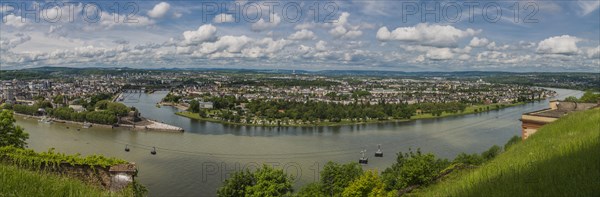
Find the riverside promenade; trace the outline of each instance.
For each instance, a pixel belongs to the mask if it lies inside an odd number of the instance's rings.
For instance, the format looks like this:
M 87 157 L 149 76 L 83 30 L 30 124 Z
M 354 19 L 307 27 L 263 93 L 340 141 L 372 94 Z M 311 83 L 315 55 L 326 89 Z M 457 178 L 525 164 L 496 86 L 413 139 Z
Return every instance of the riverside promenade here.
M 148 124 L 141 126 L 136 126 L 137 129 L 138 127 L 150 130 L 159 130 L 170 131 L 183 132 L 184 130 L 183 128 L 175 126 L 160 122 L 148 119 L 145 120 L 150 124 Z

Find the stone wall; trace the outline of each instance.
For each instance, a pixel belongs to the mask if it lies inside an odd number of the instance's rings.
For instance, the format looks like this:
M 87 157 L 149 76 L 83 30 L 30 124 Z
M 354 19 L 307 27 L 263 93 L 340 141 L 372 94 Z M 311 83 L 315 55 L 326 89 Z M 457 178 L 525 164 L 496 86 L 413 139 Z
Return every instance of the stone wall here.
M 52 173 L 77 179 L 82 181 L 88 184 L 103 188 L 112 191 L 119 191 L 123 189 L 133 182 L 135 177 L 137 174 L 137 169 L 135 163 L 123 164 L 105 168 L 96 166 L 94 167 L 87 165 L 72 165 L 68 163 L 61 163 L 58 165 L 43 165 L 38 168 L 30 170 L 37 170 Z M 9 164 L 13 163 L 7 158 L 0 159 Z

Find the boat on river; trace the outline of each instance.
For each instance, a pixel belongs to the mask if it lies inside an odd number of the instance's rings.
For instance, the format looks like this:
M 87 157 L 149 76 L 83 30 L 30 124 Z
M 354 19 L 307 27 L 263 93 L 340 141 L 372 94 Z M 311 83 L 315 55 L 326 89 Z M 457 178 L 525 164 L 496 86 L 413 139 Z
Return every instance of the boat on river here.
M 51 124 L 52 122 L 52 118 L 50 118 L 45 116 L 43 117 L 41 118 L 43 119 L 38 120 L 38 122 L 47 124 Z

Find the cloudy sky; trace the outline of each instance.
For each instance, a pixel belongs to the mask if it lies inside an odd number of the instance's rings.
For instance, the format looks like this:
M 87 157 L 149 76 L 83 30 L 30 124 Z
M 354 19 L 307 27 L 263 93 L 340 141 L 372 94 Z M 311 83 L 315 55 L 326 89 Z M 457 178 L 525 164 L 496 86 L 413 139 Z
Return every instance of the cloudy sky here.
M 497 71 L 600 72 L 600 0 L 574 1 L 506 1 L 398 1 L 376 0 L 316 1 L 307 0 L 295 1 L 209 1 L 147 1 L 131 3 L 111 0 L 70 2 L 50 1 L 3 1 L 0 8 L 2 20 L 0 27 L 0 65 L 3 70 L 44 66 L 170 68 L 175 67 L 198 68 L 238 68 L 328 70 L 338 69 L 420 71 L 459 71 L 468 70 Z

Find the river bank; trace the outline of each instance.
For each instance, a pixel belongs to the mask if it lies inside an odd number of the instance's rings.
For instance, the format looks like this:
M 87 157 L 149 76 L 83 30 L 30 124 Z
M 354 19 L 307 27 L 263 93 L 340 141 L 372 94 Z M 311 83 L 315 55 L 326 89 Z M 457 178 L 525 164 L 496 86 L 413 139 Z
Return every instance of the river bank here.
M 181 110 L 185 110 L 189 107 L 178 103 L 168 102 L 159 102 L 158 104 L 157 102 L 157 107 L 163 106 L 167 106 L 174 107 Z
M 140 164 L 139 181 L 149 189 L 148 196 L 207 196 L 216 195 L 215 191 L 222 185 L 223 179 L 234 169 L 239 170 L 264 164 L 288 169 L 288 174 L 298 171 L 295 189 L 319 179 L 318 173 L 329 160 L 340 163 L 358 162 L 360 151 L 366 148 L 370 164 L 362 166 L 364 170 L 384 169 L 396 162 L 396 153 L 418 148 L 425 153 L 432 153 L 439 157 L 452 159 L 462 152 L 471 153 L 487 151 L 493 144 L 502 145 L 513 136 L 521 134 L 521 123 L 518 119 L 522 113 L 548 108 L 548 101 L 531 103 L 489 112 L 448 118 L 425 119 L 395 123 L 368 124 L 331 127 L 265 127 L 239 126 L 194 120 L 173 114 L 179 110 L 171 107 L 155 107 L 167 92 L 163 91 L 152 94 L 142 94 L 138 102 L 126 103 L 138 109 L 143 117 L 184 128 L 185 133 L 155 132 L 139 132 L 125 128 L 108 129 L 93 127 L 82 132 L 66 129 L 60 124 L 42 124 L 33 119 L 16 118 L 18 124 L 30 135 L 28 146 L 37 151 L 46 151 L 50 148 L 69 154 L 93 155 L 97 154 L 120 158 Z M 584 92 L 571 90 L 557 89 L 560 96 L 551 99 L 563 99 L 569 96 L 580 97 Z M 373 157 L 377 144 L 381 144 L 385 157 Z M 156 155 L 149 154 L 153 147 L 158 151 Z M 123 151 L 127 143 L 131 151 Z
M 143 118 L 143 120 L 134 124 L 118 124 L 118 127 L 126 128 L 134 130 L 152 130 L 156 131 L 179 132 L 184 132 L 183 128 L 156 121 L 148 119 Z M 72 125 L 73 128 L 80 126 L 83 128 L 86 123 L 82 122 L 73 121 L 57 119 L 52 117 L 52 123 L 59 123 L 67 125 Z M 34 116 L 25 114 L 17 113 L 15 111 L 14 115 L 22 117 L 26 119 L 29 118 L 40 120 L 44 118 L 41 116 Z M 114 125 L 110 125 L 93 123 L 87 123 L 90 127 L 111 128 L 115 127 Z M 68 128 L 70 127 L 66 126 Z
M 233 125 L 248 126 L 278 127 L 325 127 L 338 126 L 357 125 L 381 123 L 385 123 L 404 122 L 422 119 L 431 119 L 448 117 L 457 116 L 480 113 L 512 107 L 527 104 L 524 102 L 518 102 L 520 103 L 504 104 L 472 105 L 467 107 L 464 111 L 455 113 L 442 112 L 440 116 L 435 116 L 430 113 L 418 114 L 413 116 L 409 119 L 391 119 L 383 120 L 371 119 L 364 121 L 353 121 L 346 119 L 344 119 L 339 122 L 331 122 L 327 120 L 318 122 L 308 122 L 299 124 L 300 120 L 288 120 L 287 124 L 284 120 L 279 119 L 271 121 L 271 123 L 260 124 L 237 122 L 232 122 L 209 117 L 201 117 L 199 113 L 195 113 L 184 111 L 175 112 L 176 115 L 192 119 L 216 123 Z M 181 110 L 185 110 L 178 107 L 177 108 Z M 264 119 L 263 122 L 267 122 Z M 296 122 L 294 123 L 288 123 L 290 122 Z

